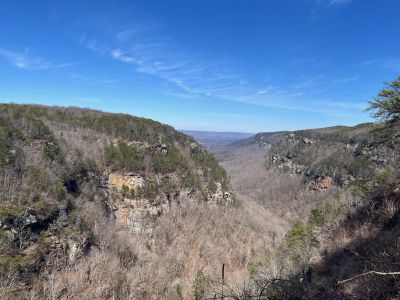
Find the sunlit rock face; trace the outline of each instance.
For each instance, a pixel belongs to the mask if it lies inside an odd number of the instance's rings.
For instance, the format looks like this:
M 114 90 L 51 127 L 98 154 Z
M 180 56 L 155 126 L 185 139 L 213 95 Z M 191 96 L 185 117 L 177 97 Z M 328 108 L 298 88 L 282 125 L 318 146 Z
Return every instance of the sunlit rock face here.
M 156 219 L 163 214 L 169 211 L 173 205 L 183 206 L 190 202 L 198 199 L 199 191 L 185 188 L 181 189 L 178 187 L 179 179 L 176 174 L 171 174 L 149 179 L 137 174 L 126 172 L 116 172 L 108 174 L 108 181 L 106 185 L 108 189 L 113 195 L 113 200 L 107 201 L 110 211 L 115 219 L 115 224 L 118 229 L 123 230 L 129 230 L 136 233 L 142 232 L 151 234 L 154 227 Z M 216 192 L 208 194 L 207 201 L 210 205 L 217 204 L 230 204 L 232 196 L 230 192 L 224 190 L 221 183 L 216 183 Z M 167 193 L 158 192 L 154 195 L 150 197 L 142 194 L 141 192 L 150 181 L 154 182 L 158 188 L 161 182 L 166 182 L 178 186 Z
M 109 176 L 109 186 L 118 190 L 122 190 L 125 187 L 131 190 L 135 190 L 143 186 L 145 181 L 144 182 L 144 178 L 139 175 L 132 173 L 110 173 Z

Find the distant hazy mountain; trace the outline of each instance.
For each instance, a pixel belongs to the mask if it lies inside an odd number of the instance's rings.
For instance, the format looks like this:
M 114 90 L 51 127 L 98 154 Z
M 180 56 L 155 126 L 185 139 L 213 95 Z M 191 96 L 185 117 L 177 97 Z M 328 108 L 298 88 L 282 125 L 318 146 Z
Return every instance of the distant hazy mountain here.
M 180 130 L 184 133 L 188 135 L 193 137 L 197 142 L 201 144 L 205 147 L 209 149 L 218 147 L 232 143 L 241 140 L 246 139 L 254 135 L 253 133 L 233 132 L 224 132 L 202 131 L 198 131 Z

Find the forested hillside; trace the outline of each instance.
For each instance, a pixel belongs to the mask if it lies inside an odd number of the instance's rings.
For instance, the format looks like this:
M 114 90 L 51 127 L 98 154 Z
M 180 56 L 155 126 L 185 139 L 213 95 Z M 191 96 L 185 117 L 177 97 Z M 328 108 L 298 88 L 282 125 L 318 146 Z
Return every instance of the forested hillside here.
M 224 297 L 240 299 L 393 299 L 399 296 L 400 267 L 399 262 L 399 224 L 400 184 L 399 169 L 400 165 L 399 78 L 391 83 L 371 102 L 369 109 L 373 111 L 373 116 L 380 118 L 378 123 L 363 124 L 353 127 L 336 126 L 336 127 L 288 132 L 260 133 L 250 138 L 215 152 L 232 178 L 232 184 L 238 197 L 252 199 L 268 208 L 277 217 L 269 220 L 272 229 L 279 237 L 274 247 L 270 248 L 262 259 L 254 261 L 249 267 L 250 280 L 243 287 L 237 288 L 231 283 L 226 284 Z
M 119 114 L 112 114 L 86 109 L 4 104 L 0 105 L 0 248 L 1 298 L 68 298 L 81 296 L 88 299 L 117 297 L 123 300 L 133 294 L 157 298 L 157 295 L 184 295 L 192 292 L 192 283 L 197 270 L 204 266 L 201 254 L 212 260 L 206 253 L 219 256 L 224 242 L 220 240 L 221 248 L 215 247 L 218 232 L 214 235 L 204 234 L 199 242 L 193 239 L 201 230 L 196 227 L 222 226 L 224 211 L 237 208 L 238 202 L 231 192 L 227 175 L 214 158 L 191 138 L 155 121 Z M 189 246 L 193 248 L 200 245 L 199 254 L 188 255 Z M 211 245 L 203 245 L 204 240 Z

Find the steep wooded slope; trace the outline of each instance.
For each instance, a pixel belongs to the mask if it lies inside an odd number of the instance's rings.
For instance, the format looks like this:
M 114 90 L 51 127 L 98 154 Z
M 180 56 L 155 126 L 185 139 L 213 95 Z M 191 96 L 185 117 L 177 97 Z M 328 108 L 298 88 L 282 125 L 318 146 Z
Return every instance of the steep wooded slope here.
M 238 204 L 230 189 L 228 177 L 216 160 L 191 138 L 167 126 L 151 120 L 119 114 L 112 114 L 85 109 L 3 104 L 0 107 L 0 193 L 1 197 L 0 228 L 0 253 L 1 291 L 3 299 L 10 297 L 67 298 L 76 297 L 105 299 L 111 297 L 124 299 L 135 294 L 145 298 L 173 297 L 191 294 L 196 271 L 209 265 L 209 273 L 213 273 L 213 263 L 225 260 L 232 263 L 232 269 L 242 270 L 245 263 L 232 257 L 246 257 L 250 251 L 239 233 L 250 224 L 242 222 L 243 212 L 235 208 Z M 237 243 L 237 252 L 226 252 L 227 243 Z M 236 229 L 227 235 L 225 226 Z M 267 230 L 255 225 L 259 230 L 257 235 Z
M 344 280 L 368 271 L 389 272 L 398 271 L 398 246 L 399 176 L 398 172 L 400 159 L 399 144 L 393 138 L 397 133 L 397 128 L 387 128 L 382 124 L 363 124 L 355 127 L 337 127 L 289 132 L 261 133 L 249 139 L 226 147 L 215 153 L 227 170 L 236 193 L 244 200 L 246 196 L 268 208 L 278 219 L 272 217 L 269 221 L 273 232 L 277 234 L 275 248 L 270 248 L 265 256 L 248 267 L 251 279 L 244 289 L 235 290 L 234 285 L 230 283 L 225 294 L 237 299 L 255 298 L 260 299 L 368 299 L 389 299 L 398 296 L 398 276 L 368 274 L 350 281 L 338 284 Z

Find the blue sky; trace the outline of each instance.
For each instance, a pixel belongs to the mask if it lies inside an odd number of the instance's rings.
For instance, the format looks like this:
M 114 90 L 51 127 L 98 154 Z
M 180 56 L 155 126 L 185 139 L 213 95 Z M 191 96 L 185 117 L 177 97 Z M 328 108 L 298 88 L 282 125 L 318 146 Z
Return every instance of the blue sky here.
M 0 102 L 34 103 L 88 107 L 114 112 L 121 112 L 152 118 L 180 129 L 253 132 L 322 127 L 339 124 L 350 125 L 370 121 L 368 113 L 362 112 L 368 101 L 375 96 L 384 81 L 392 81 L 400 72 L 400 43 L 398 37 L 400 25 L 400 0 L 292 0 L 260 1 L 228 0 L 110 1 L 33 1 L 3 0 L 0 5 Z

